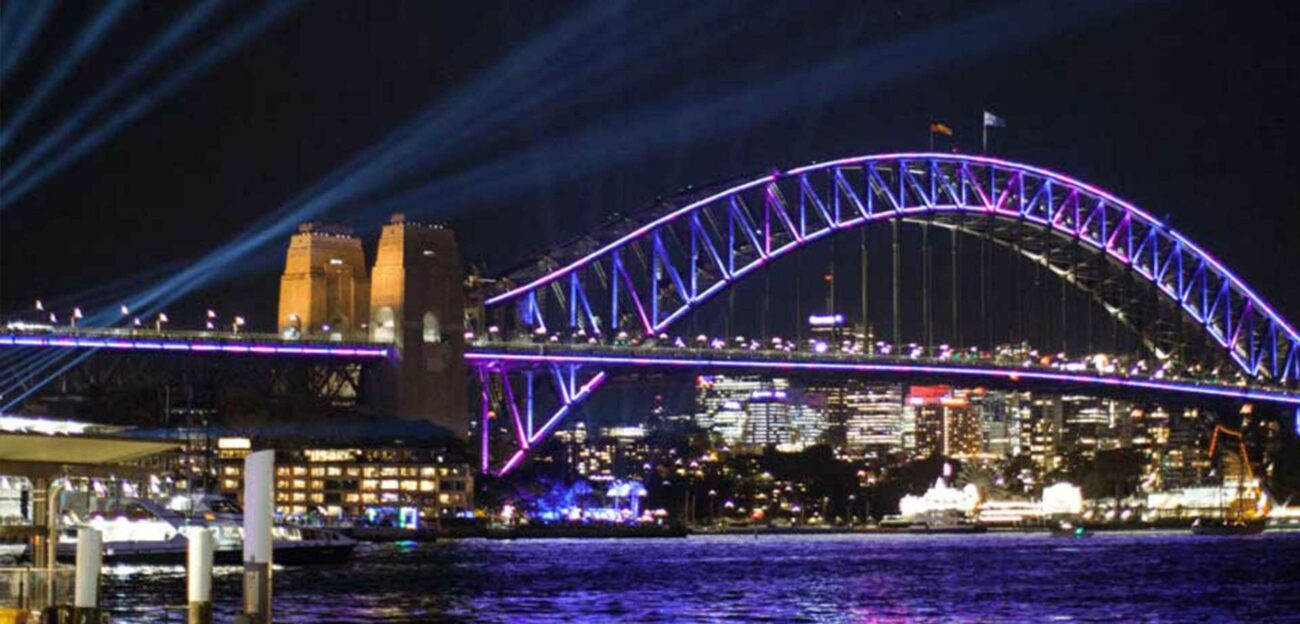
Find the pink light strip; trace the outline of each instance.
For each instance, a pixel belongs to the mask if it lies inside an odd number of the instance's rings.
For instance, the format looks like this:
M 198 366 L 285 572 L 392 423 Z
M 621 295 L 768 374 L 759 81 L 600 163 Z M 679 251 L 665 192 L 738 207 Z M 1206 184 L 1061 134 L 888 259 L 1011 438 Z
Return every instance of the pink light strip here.
M 117 338 L 102 338 L 79 336 L 51 335 L 33 336 L 10 334 L 0 334 L 0 346 L 57 348 L 72 349 L 98 349 L 102 348 L 147 351 L 193 352 L 219 352 L 223 353 L 271 355 L 315 355 L 349 357 L 388 357 L 392 351 L 389 347 L 335 346 L 326 345 L 316 346 L 302 346 L 267 343 L 253 343 L 222 341 L 200 341 L 165 339 Z
M 597 355 L 521 354 L 479 351 L 465 354 L 468 361 L 567 364 L 586 364 L 604 366 L 646 366 L 790 371 L 920 373 L 1006 379 L 1011 381 L 1028 380 L 1137 388 L 1252 401 L 1262 401 L 1300 406 L 1300 395 L 1274 391 L 1138 379 L 1106 377 L 1026 369 L 1004 369 L 924 364 L 909 365 L 905 364 L 740 360 L 702 358 L 609 356 Z

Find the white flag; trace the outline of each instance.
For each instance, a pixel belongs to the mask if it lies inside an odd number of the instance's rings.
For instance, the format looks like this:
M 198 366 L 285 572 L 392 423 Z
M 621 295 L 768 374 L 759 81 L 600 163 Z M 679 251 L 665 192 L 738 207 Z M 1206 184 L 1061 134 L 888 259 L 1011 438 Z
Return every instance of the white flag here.
M 983 111 L 983 125 L 986 127 L 1006 127 L 1006 120 L 988 111 Z

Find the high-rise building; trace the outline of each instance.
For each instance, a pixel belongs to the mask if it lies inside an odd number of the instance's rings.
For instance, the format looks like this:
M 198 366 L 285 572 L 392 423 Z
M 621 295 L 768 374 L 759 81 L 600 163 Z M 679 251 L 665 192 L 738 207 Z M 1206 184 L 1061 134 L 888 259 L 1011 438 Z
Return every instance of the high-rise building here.
M 972 407 L 980 415 L 984 452 L 995 457 L 1011 456 L 1016 454 L 1019 429 L 1019 424 L 1014 406 L 1015 400 L 1009 400 L 1008 393 L 999 391 L 983 391 L 972 394 Z
M 1085 458 L 1094 457 L 1097 451 L 1119 448 L 1122 442 L 1121 429 L 1119 425 L 1119 415 L 1123 410 L 1119 402 L 1111 399 L 1102 399 L 1086 396 L 1064 396 L 1062 400 L 1062 428 L 1059 443 L 1064 451 L 1073 451 L 1082 453 Z
M 766 379 L 752 376 L 734 377 L 705 375 L 697 378 L 695 421 L 700 427 L 718 434 L 726 444 L 751 443 L 747 438 L 757 427 L 763 437 L 768 436 L 766 423 L 752 423 L 751 401 L 756 395 L 760 400 L 765 396 L 773 396 L 777 393 L 784 397 L 791 387 L 787 379 Z M 764 409 L 759 415 L 768 419 L 772 414 L 772 409 Z M 776 411 L 784 419 L 784 407 L 778 406 Z
M 1030 455 L 1040 474 L 1045 474 L 1057 468 L 1061 464 L 1060 445 L 1060 434 L 1063 424 L 1063 412 L 1061 398 L 1052 396 L 1035 396 L 1029 403 L 1030 414 L 1028 431 Z
M 904 409 L 903 390 L 901 384 L 867 384 L 856 382 L 851 384 L 844 401 L 848 414 L 846 422 L 846 439 L 848 448 L 855 451 L 865 451 L 881 455 L 898 452 L 903 449 Z
M 752 391 L 746 404 L 746 420 L 742 441 L 746 445 L 761 447 L 772 445 L 778 446 L 791 444 L 794 439 L 794 430 L 791 420 L 791 404 L 788 389 L 765 389 Z
M 789 405 L 789 419 L 792 432 L 792 438 L 788 445 L 794 449 L 800 449 L 820 443 L 824 440 L 828 430 L 828 421 L 824 407 L 815 395 L 804 395 Z
M 1155 450 L 1154 457 L 1157 469 L 1159 487 L 1163 489 L 1185 488 L 1201 485 L 1209 475 L 1212 465 L 1208 452 L 1208 437 L 1203 435 L 1199 412 L 1192 408 L 1168 419 L 1168 434 L 1164 444 Z
M 979 414 L 972 408 L 966 391 L 955 392 L 948 386 L 912 386 L 909 390 L 908 403 L 916 409 L 916 452 L 918 457 L 926 457 L 938 454 L 947 457 L 972 457 L 982 453 L 983 439 Z

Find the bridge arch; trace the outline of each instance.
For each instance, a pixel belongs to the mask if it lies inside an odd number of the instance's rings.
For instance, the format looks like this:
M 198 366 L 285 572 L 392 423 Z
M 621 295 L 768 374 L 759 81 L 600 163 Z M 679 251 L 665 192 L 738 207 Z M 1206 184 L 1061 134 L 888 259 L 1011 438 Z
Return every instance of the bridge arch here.
M 661 334 L 714 296 L 778 259 L 825 237 L 871 223 L 894 220 L 924 222 L 988 238 L 1042 264 L 1093 298 L 1118 321 L 1128 324 L 1135 301 L 1110 289 L 1105 270 L 1117 267 L 1151 286 L 1165 306 L 1171 307 L 1207 336 L 1248 378 L 1292 386 L 1300 379 L 1300 333 L 1254 290 L 1200 246 L 1136 206 L 1096 186 L 1043 168 L 982 156 L 930 153 L 898 153 L 847 158 L 764 175 L 715 191 L 689 193 L 665 202 L 660 209 L 639 220 L 623 219 L 555 250 L 539 262 L 500 279 L 501 288 L 485 301 L 489 308 L 513 307 L 513 318 L 528 328 L 546 330 L 559 326 L 601 337 L 628 329 L 646 334 Z M 1030 243 L 1011 239 L 1006 229 L 1024 227 L 1043 235 Z M 1149 347 L 1158 347 L 1154 329 L 1142 336 Z

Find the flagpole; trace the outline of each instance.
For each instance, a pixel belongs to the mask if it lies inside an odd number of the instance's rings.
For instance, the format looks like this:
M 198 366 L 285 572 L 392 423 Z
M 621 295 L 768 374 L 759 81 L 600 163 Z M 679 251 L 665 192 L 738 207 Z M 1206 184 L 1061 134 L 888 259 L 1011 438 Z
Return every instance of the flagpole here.
M 929 152 L 934 152 L 934 127 L 932 121 L 929 128 L 928 137 L 928 142 Z
M 982 117 L 981 119 L 982 133 L 982 142 L 981 155 L 988 155 L 987 148 L 987 131 L 988 127 L 987 120 Z

